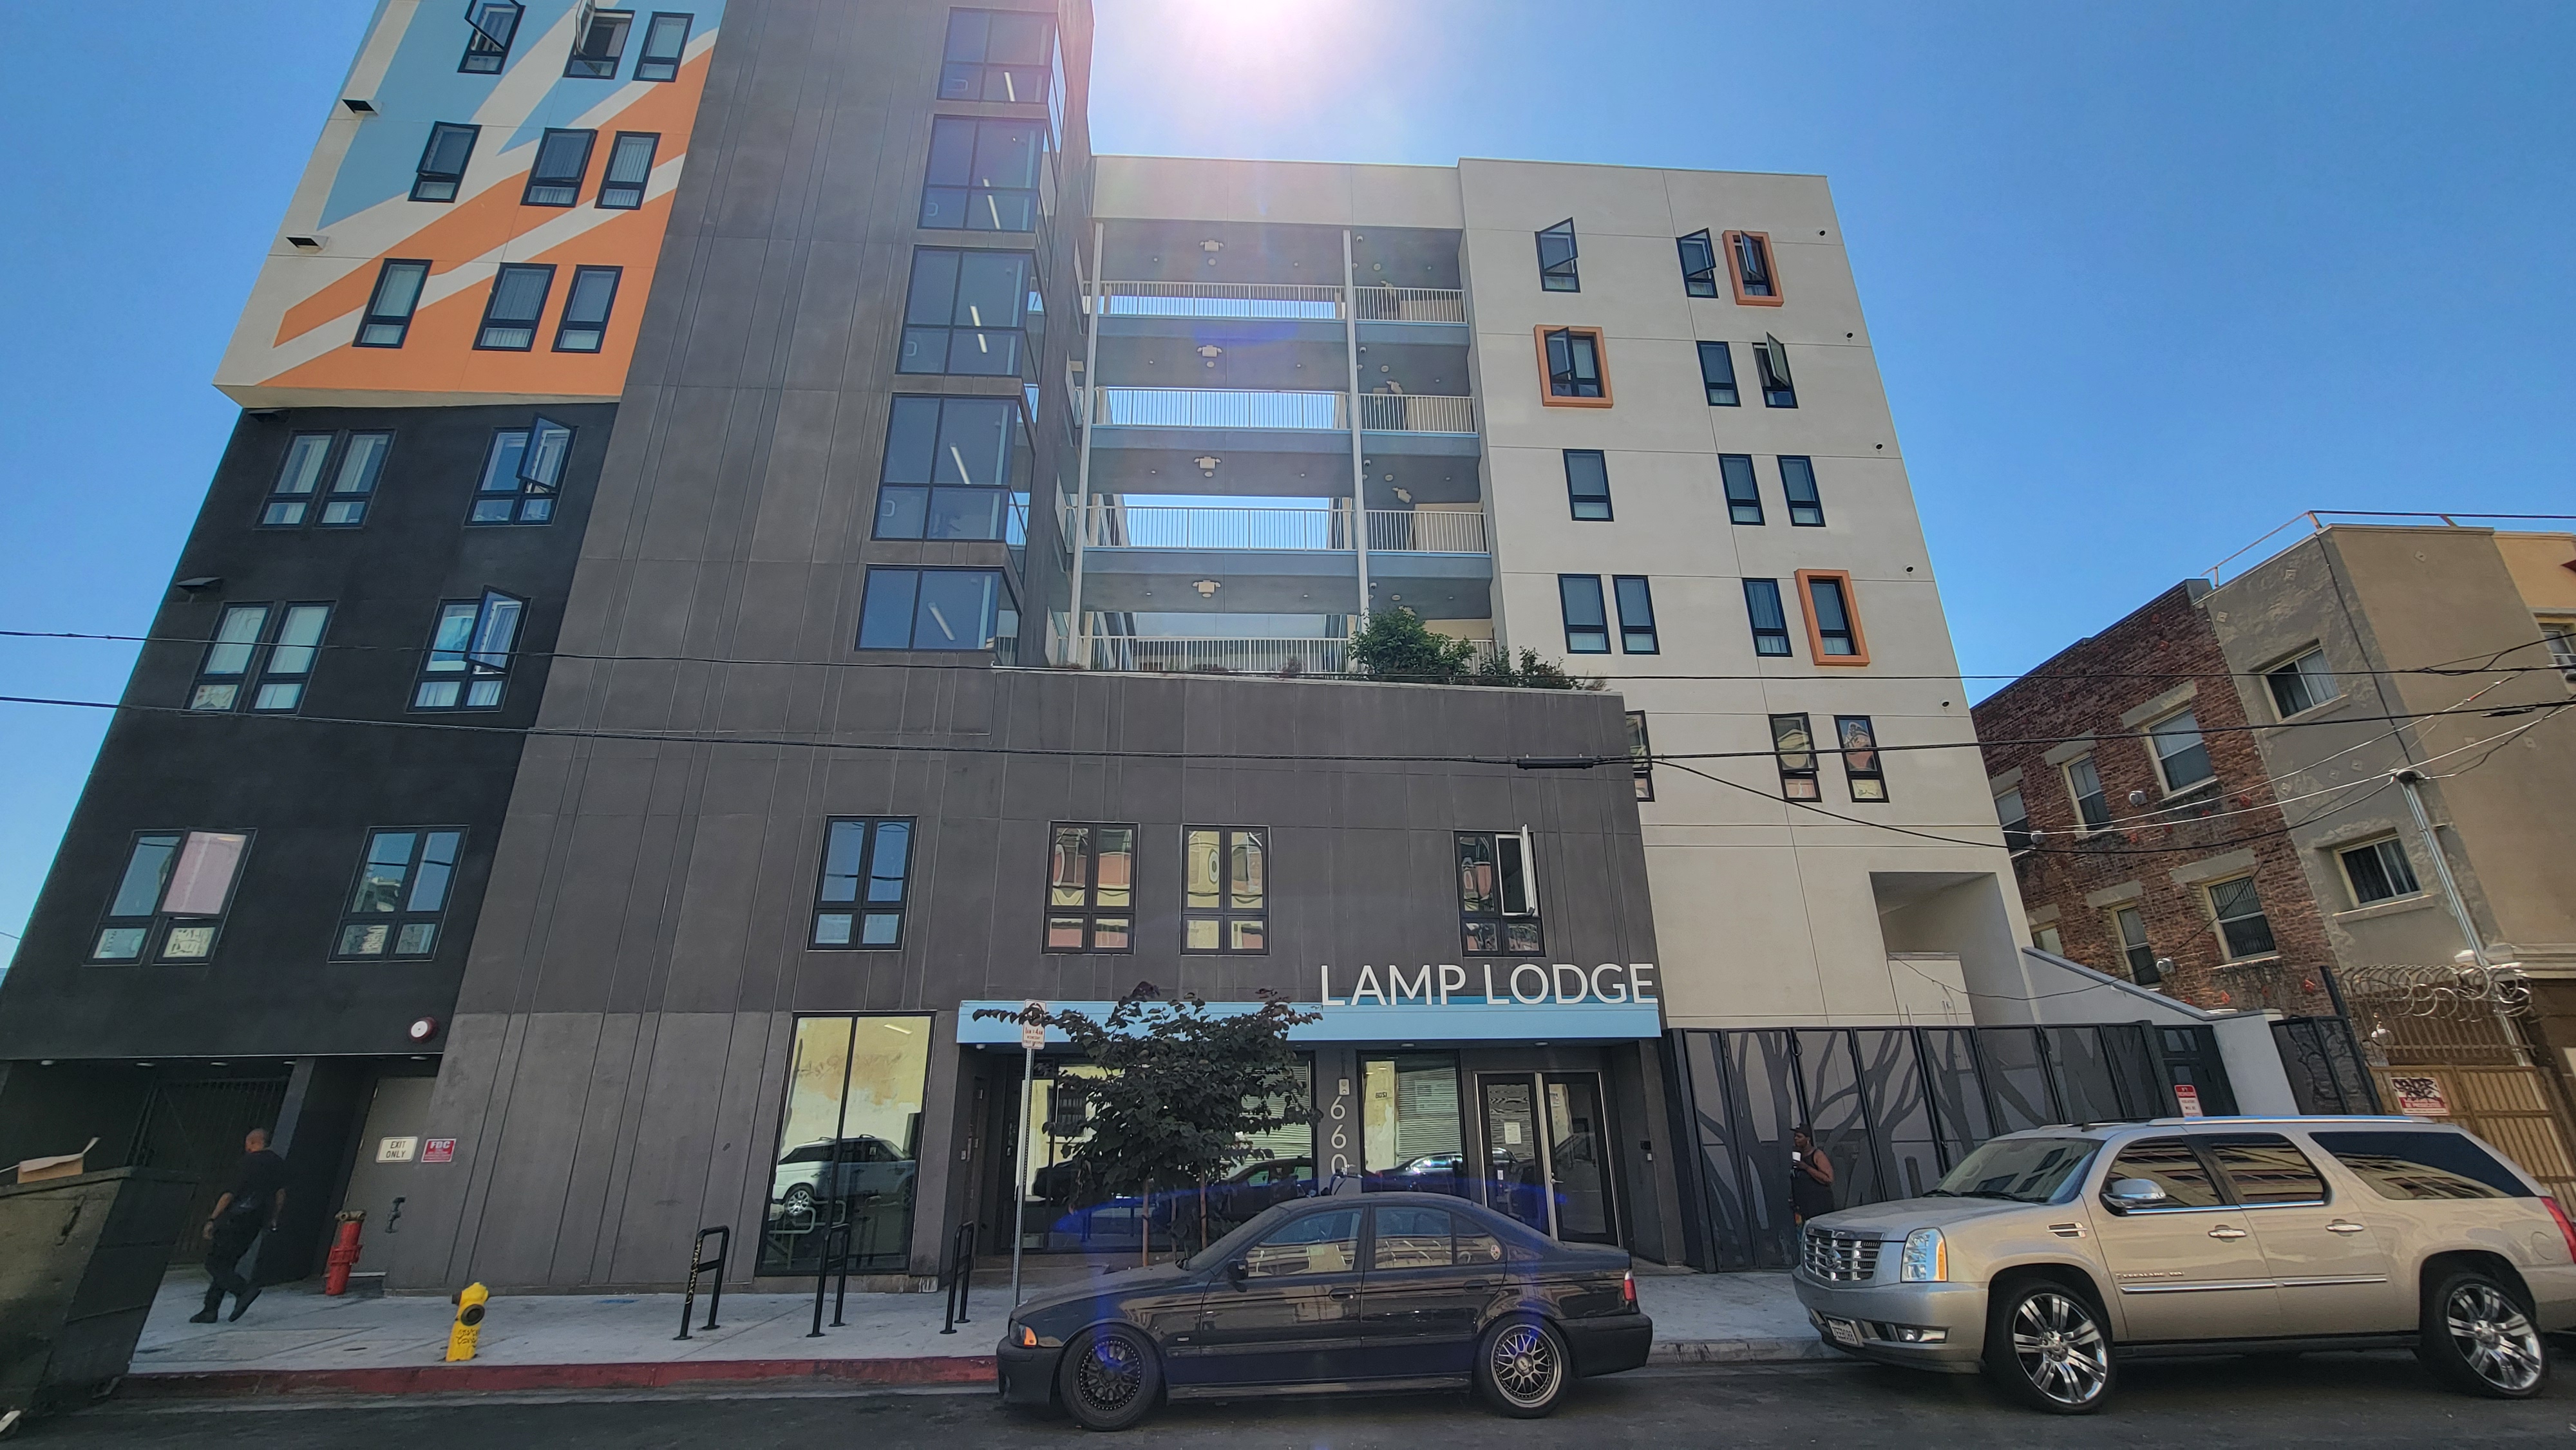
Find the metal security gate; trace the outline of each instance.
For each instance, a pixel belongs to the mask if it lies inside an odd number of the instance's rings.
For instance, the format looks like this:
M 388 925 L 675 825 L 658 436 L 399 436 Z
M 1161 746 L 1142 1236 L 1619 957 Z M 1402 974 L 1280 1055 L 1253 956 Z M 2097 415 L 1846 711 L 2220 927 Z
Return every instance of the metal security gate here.
M 1676 1030 L 1665 1038 L 1667 1080 L 1673 1084 L 1674 1137 L 1690 1148 L 1681 1177 L 1687 1257 L 1701 1269 L 1786 1268 L 1792 1259 L 1788 1174 L 1791 1133 L 1805 1124 L 1835 1167 L 1837 1207 L 1915 1196 L 1990 1136 L 2056 1123 L 2142 1119 L 2178 1113 L 2173 1082 L 2191 1081 L 2207 1115 L 2231 1115 L 2236 1108 L 2209 1028 L 2103 1024 L 2066 1027 Z
M 2302 1114 L 2376 1114 L 2384 1110 L 2364 1058 L 2354 1038 L 2349 1022 L 2340 1016 L 2280 1019 L 2271 1025 L 2294 1099 Z
M 197 1179 L 190 1211 L 176 1248 L 183 1260 L 203 1251 L 197 1231 L 210 1216 L 215 1201 L 232 1186 L 232 1177 L 243 1156 L 243 1138 L 253 1127 L 275 1132 L 288 1085 L 286 1076 L 270 1078 L 162 1082 L 153 1087 L 124 1158 L 129 1166 L 169 1169 L 190 1174 Z

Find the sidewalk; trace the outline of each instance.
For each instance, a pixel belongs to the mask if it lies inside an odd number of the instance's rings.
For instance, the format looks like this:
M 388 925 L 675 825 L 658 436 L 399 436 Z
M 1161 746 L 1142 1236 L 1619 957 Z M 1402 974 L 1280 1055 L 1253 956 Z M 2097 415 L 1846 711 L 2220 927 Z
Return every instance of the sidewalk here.
M 188 1324 L 205 1290 L 202 1274 L 177 1270 L 165 1281 L 140 1340 L 123 1395 L 162 1396 L 637 1388 L 747 1381 L 905 1385 L 990 1383 L 992 1347 L 1006 1318 L 1008 1289 L 977 1284 L 967 1324 L 942 1336 L 943 1295 L 851 1293 L 838 1329 L 826 1301 L 823 1337 L 808 1338 L 814 1313 L 811 1295 L 725 1294 L 717 1330 L 705 1331 L 706 1299 L 699 1298 L 689 1341 L 676 1340 L 681 1298 L 672 1294 L 619 1296 L 521 1295 L 490 1300 L 475 1361 L 455 1366 L 442 1361 L 454 1309 L 443 1297 L 329 1298 L 313 1283 L 270 1287 L 238 1323 Z M 1689 1363 L 1763 1362 L 1827 1356 L 1782 1274 L 1707 1275 L 1648 1271 L 1636 1276 L 1642 1306 L 1656 1320 L 1656 1360 Z

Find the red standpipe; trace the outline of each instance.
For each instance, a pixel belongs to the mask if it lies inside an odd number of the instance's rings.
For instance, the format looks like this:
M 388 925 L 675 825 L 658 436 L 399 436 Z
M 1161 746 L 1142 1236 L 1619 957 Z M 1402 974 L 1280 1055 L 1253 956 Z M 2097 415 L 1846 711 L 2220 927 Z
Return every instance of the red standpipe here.
M 339 1229 L 336 1240 L 328 1255 L 324 1293 L 330 1297 L 345 1294 L 351 1272 L 361 1256 L 360 1235 L 364 1212 L 352 1210 L 338 1214 Z

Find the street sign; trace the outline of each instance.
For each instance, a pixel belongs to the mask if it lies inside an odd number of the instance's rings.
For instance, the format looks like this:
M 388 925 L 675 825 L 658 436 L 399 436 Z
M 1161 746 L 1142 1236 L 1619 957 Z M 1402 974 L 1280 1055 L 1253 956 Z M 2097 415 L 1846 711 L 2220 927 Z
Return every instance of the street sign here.
M 1046 1029 L 1043 1024 L 1023 1022 L 1020 1040 L 1025 1051 L 1036 1051 L 1044 1046 Z M 1043 1013 L 1047 1011 L 1046 1003 L 1031 999 L 1024 1004 L 1024 1011 L 1030 1013 Z
M 2182 1116 L 2186 1118 L 2199 1118 L 2205 1115 L 2196 1086 L 2189 1084 L 2176 1084 L 2174 1090 Z

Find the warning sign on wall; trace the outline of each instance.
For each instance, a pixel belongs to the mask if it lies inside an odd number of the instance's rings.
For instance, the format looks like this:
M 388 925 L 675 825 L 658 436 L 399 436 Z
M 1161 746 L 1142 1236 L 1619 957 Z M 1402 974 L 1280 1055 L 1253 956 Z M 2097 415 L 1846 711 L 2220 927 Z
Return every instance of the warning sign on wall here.
M 453 1138 L 431 1138 L 424 1141 L 421 1161 L 425 1164 L 441 1164 L 454 1162 L 457 1140 Z
M 2182 1116 L 2186 1118 L 2199 1118 L 2205 1115 L 2196 1086 L 2191 1084 L 2176 1084 L 2173 1088 Z
M 2410 1116 L 2448 1117 L 2448 1105 L 2439 1078 L 2428 1075 L 2392 1075 L 2389 1081 L 2401 1112 Z

